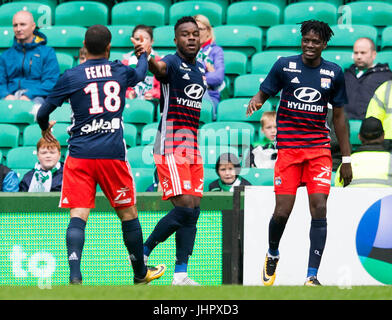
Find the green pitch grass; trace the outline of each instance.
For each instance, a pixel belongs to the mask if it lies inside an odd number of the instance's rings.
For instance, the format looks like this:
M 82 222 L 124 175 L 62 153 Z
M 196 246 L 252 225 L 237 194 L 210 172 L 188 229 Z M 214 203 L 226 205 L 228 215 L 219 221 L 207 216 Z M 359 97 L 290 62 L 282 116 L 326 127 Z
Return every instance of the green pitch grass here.
M 186 287 L 158 286 L 83 286 L 54 286 L 50 289 L 41 289 L 37 287 L 0 287 L 0 300 L 392 300 L 392 286 L 357 286 L 349 288 L 342 288 L 330 286 L 318 287 L 288 286 L 277 286 L 273 287 L 228 285 L 216 286 Z

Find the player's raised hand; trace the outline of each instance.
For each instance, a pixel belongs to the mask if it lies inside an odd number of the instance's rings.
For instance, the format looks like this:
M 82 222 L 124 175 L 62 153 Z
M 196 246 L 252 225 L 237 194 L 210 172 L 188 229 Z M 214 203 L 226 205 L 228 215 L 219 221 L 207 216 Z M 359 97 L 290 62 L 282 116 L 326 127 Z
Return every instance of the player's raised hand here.
M 42 130 L 42 136 L 46 141 L 51 143 L 56 141 L 56 139 L 52 133 L 52 129 L 56 122 L 55 120 L 51 120 L 50 122 L 49 120 L 49 125 L 47 129 L 46 130 Z
M 250 101 L 247 108 L 246 112 L 246 116 L 251 116 L 253 113 L 261 108 L 263 103 L 262 102 L 258 97 L 258 95 L 255 95 Z
M 148 56 L 151 52 L 151 45 L 147 40 L 146 42 L 142 35 L 140 35 L 139 39 L 134 39 L 136 38 L 131 37 L 131 40 L 134 46 L 134 49 L 136 57 L 139 58 L 142 53 L 146 52 Z

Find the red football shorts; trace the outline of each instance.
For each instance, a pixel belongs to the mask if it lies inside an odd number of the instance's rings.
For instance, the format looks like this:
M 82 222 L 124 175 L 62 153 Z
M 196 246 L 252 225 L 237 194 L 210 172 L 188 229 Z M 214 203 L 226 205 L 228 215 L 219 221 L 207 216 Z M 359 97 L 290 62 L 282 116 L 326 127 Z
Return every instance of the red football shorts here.
M 186 157 L 171 153 L 173 154 L 160 155 L 154 154 L 154 158 L 157 169 L 158 177 L 163 190 L 163 195 L 162 199 L 166 200 L 172 197 L 185 194 L 192 195 L 199 197 L 202 197 L 203 193 L 204 177 L 203 164 L 201 156 L 195 162 Z
M 331 185 L 332 159 L 330 150 L 322 148 L 302 148 L 298 149 L 279 149 L 275 165 L 274 180 L 274 190 L 276 194 L 290 194 L 295 195 L 298 187 L 302 186 L 306 186 L 309 194 L 318 193 L 329 194 Z
M 126 161 L 107 159 L 81 159 L 68 156 L 64 165 L 63 178 L 63 182 L 61 194 L 60 207 L 65 208 L 95 208 L 96 185 L 99 184 L 102 190 L 114 208 L 129 207 L 135 205 L 136 201 L 135 187 L 129 163 Z

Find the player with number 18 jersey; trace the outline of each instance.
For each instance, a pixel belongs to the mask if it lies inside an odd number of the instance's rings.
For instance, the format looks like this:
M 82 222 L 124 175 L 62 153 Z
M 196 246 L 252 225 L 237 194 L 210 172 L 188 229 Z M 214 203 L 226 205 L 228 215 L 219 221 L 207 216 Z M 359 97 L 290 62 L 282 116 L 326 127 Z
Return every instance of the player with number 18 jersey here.
M 64 175 L 64 179 L 61 201 L 61 207 L 83 207 L 90 208 L 94 207 L 95 185 L 97 181 L 109 199 L 113 207 L 130 206 L 135 203 L 135 195 L 134 184 L 129 164 L 126 159 L 126 145 L 123 135 L 123 125 L 122 114 L 124 109 L 126 89 L 135 85 L 144 78 L 147 71 L 147 61 L 145 53 L 140 59 L 138 68 L 134 69 L 124 65 L 119 61 L 112 62 L 104 58 L 87 60 L 86 62 L 64 72 L 46 101 L 43 107 L 53 109 L 58 106 L 64 107 L 63 102 L 69 100 L 72 110 L 72 123 L 67 130 L 70 135 L 68 140 L 69 148 L 69 154 L 65 166 L 78 167 L 85 165 L 86 179 L 78 190 L 68 188 L 68 180 L 79 178 L 71 176 Z M 96 163 L 100 168 L 93 168 L 83 159 L 106 159 Z M 119 167 L 112 164 L 116 162 L 120 163 Z M 94 175 L 93 170 L 100 173 Z

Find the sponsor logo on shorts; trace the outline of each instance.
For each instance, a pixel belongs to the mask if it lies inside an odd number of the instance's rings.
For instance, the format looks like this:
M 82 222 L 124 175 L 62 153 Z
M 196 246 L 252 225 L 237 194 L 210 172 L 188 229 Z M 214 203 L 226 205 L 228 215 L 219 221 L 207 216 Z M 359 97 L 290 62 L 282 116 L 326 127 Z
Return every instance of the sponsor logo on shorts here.
M 279 186 L 279 184 L 280 186 L 282 182 L 281 177 L 276 177 L 275 180 L 275 185 Z
M 327 167 L 325 166 L 320 168 L 321 169 L 321 173 L 317 175 L 317 176 L 312 179 L 315 181 L 317 181 L 323 184 L 331 185 L 331 167 Z
M 132 199 L 130 198 L 128 198 L 120 200 L 120 198 L 128 196 L 127 195 L 127 193 L 131 190 L 127 187 L 124 187 L 117 190 L 118 195 L 117 196 L 114 200 L 115 203 L 120 204 L 124 204 L 131 203 Z
M 203 191 L 204 179 L 200 179 L 200 183 L 201 182 L 197 188 L 196 187 L 194 191 L 198 193 L 203 193 Z

